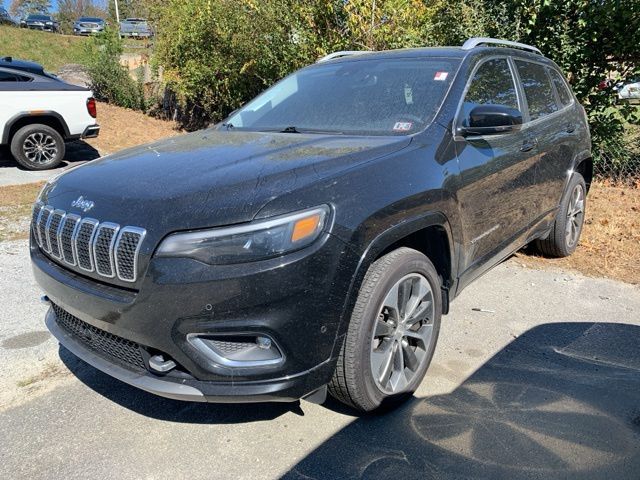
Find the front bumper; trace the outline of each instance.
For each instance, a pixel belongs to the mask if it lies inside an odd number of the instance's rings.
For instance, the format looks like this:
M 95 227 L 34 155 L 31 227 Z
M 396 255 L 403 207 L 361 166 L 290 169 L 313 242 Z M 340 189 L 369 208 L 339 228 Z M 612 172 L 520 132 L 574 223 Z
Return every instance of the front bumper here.
M 74 336 L 59 326 L 54 312 L 51 307 L 44 318 L 46 326 L 59 343 L 78 358 L 106 374 L 130 385 L 156 395 L 176 400 L 198 402 L 223 403 L 248 403 L 274 401 L 281 402 L 292 402 L 309 395 L 326 383 L 325 379 L 328 372 L 333 371 L 328 361 L 318 367 L 290 378 L 284 378 L 271 381 L 256 382 L 252 384 L 216 384 L 177 377 L 155 375 L 147 371 L 136 371 L 126 368 L 86 347 Z
M 77 35 L 94 35 L 98 34 L 103 33 L 104 29 L 94 28 L 82 28 L 84 27 L 76 28 L 78 27 L 74 28 L 74 34 Z
M 89 347 L 57 322 L 55 312 L 51 308 L 46 319 L 47 327 L 60 343 L 77 356 L 98 369 L 129 384 L 165 397 L 193 401 L 230 402 L 294 401 L 320 388 L 330 380 L 336 362 L 339 325 L 351 275 L 348 251 L 340 240 L 329 237 L 312 252 L 298 252 L 285 261 L 283 257 L 252 271 L 251 266 L 230 270 L 224 277 L 198 282 L 189 271 L 190 260 L 164 259 L 153 262 L 138 292 L 104 284 L 65 269 L 49 259 L 33 244 L 31 250 L 35 278 L 56 307 L 93 327 L 139 345 L 150 356 L 158 352 L 176 361 L 178 368 L 163 375 L 149 369 L 133 369 Z M 283 352 L 285 361 L 277 366 L 247 367 L 232 367 L 214 364 L 197 351 L 186 339 L 193 332 L 212 334 L 235 332 L 261 332 L 274 339 Z M 183 285 L 163 284 L 168 274 Z

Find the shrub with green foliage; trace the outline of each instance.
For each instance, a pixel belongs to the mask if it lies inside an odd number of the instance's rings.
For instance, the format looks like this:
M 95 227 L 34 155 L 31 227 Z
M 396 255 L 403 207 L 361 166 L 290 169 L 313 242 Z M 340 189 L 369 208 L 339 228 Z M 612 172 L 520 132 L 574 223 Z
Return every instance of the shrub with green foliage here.
M 640 75 L 640 0 L 463 0 L 444 4 L 438 17 L 436 38 L 443 43 L 459 44 L 470 36 L 479 35 L 503 38 L 535 45 L 548 57 L 555 61 L 567 76 L 575 93 L 588 112 L 594 143 L 602 143 L 613 137 L 620 137 L 627 123 L 640 121 L 636 108 L 628 105 L 615 105 L 616 98 L 610 87 L 603 89 L 598 88 L 602 81 L 613 75 L 614 84 Z
M 148 104 L 144 92 L 144 86 L 142 76 L 136 82 L 130 75 L 128 70 L 119 63 L 122 52 L 122 43 L 117 31 L 108 28 L 104 34 L 93 37 L 91 42 L 87 44 L 86 53 L 88 73 L 91 79 L 91 87 L 96 98 L 122 107 L 146 111 Z
M 292 0 L 269 0 L 252 2 L 243 0 L 168 0 L 158 4 L 154 10 L 155 24 L 158 33 L 155 48 L 155 64 L 163 67 L 165 84 L 177 95 L 181 108 L 178 117 L 187 128 L 197 128 L 213 120 L 218 120 L 281 77 L 309 62 L 315 56 L 313 41 L 300 26 L 300 18 L 296 16 L 296 2 Z

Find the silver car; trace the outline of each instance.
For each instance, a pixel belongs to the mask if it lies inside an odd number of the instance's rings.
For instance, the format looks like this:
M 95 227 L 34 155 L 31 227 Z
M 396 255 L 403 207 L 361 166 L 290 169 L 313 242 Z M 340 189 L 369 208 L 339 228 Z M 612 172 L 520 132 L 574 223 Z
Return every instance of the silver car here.
M 74 35 L 88 35 L 97 34 L 103 32 L 106 26 L 105 20 L 100 18 L 94 17 L 80 17 L 74 22 L 73 27 L 73 31 Z
M 630 83 L 620 84 L 616 85 L 616 89 L 619 101 L 626 101 L 636 103 L 640 103 L 640 79 L 636 78 L 631 80 Z
M 140 38 L 149 38 L 153 36 L 153 32 L 146 19 L 139 18 L 128 18 L 121 22 L 120 23 L 120 36 L 124 38 L 125 37 Z

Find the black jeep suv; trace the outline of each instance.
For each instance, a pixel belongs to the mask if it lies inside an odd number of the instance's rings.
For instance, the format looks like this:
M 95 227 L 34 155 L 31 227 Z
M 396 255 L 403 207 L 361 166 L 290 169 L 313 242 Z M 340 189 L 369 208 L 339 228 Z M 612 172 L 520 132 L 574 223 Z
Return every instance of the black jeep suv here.
M 447 313 L 450 301 L 469 283 L 529 242 L 550 256 L 568 256 L 576 248 L 584 219 L 585 198 L 592 174 L 590 137 L 585 114 L 556 65 L 531 46 L 484 38 L 468 40 L 463 47 L 414 49 L 378 52 L 337 52 L 285 78 L 213 128 L 124 151 L 70 170 L 46 184 L 34 207 L 30 249 L 35 275 L 50 305 L 45 324 L 65 348 L 95 367 L 138 388 L 175 399 L 220 402 L 323 400 L 327 391 L 345 403 L 367 411 L 408 396 L 419 386 L 433 355 L 442 315 Z

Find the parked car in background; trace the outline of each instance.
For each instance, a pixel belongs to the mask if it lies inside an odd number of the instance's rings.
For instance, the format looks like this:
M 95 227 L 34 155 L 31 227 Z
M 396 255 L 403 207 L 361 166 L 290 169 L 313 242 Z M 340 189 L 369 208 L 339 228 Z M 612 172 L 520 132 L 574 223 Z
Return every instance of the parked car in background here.
M 0 8 L 0 25 L 11 25 L 13 26 L 18 25 L 17 24 L 10 15 L 5 8 L 1 7 Z
M 133 38 L 149 38 L 153 36 L 153 32 L 146 19 L 138 18 L 128 18 L 121 22 L 120 23 L 120 36 L 124 38 L 126 37 Z
M 620 101 L 626 101 L 632 103 L 640 103 L 640 78 L 635 78 L 630 81 L 630 83 L 620 83 L 615 86 L 614 89 L 617 93 L 618 99 Z
M 0 67 L 10 68 L 10 69 L 22 71 L 52 78 L 56 78 L 56 76 L 52 74 L 45 71 L 43 66 L 37 63 L 23 60 L 15 59 L 9 56 L 0 58 Z
M 97 136 L 100 128 L 96 121 L 96 104 L 91 91 L 85 88 L 66 83 L 52 76 L 38 74 L 28 70 L 9 68 L 0 63 L 0 145 L 9 145 L 13 157 L 22 167 L 32 170 L 42 170 L 56 167 L 61 163 L 65 153 L 65 141 L 69 141 Z
M 54 20 L 52 16 L 48 15 L 40 14 L 30 14 L 25 19 L 21 20 L 20 25 L 22 28 L 26 28 L 39 30 L 53 32 L 57 32 L 59 29 L 59 24 Z
M 586 115 L 557 65 L 531 46 L 500 40 L 474 37 L 460 47 L 426 48 L 371 52 L 336 52 L 285 78 L 212 128 L 111 155 L 58 175 L 43 188 L 33 209 L 30 249 L 34 275 L 51 307 L 46 316 L 47 327 L 67 350 L 106 373 L 139 388 L 174 399 L 215 402 L 324 400 L 327 391 L 347 405 L 367 411 L 408 398 L 422 382 L 435 350 L 442 315 L 448 313 L 450 303 L 467 285 L 530 242 L 546 255 L 564 257 L 576 250 L 585 216 L 585 199 L 592 175 L 591 144 Z
M 81 17 L 76 20 L 73 25 L 73 31 L 74 35 L 88 35 L 97 34 L 103 32 L 106 26 L 105 20 L 97 17 Z

